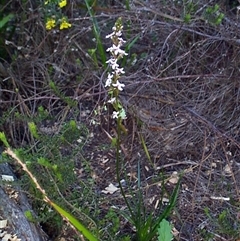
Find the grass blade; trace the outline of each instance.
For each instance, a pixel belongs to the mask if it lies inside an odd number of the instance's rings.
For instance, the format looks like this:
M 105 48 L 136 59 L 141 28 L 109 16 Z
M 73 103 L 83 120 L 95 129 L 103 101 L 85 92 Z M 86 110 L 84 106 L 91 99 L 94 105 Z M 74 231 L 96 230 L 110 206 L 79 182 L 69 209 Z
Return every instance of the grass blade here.
M 89 14 L 92 20 L 93 26 L 93 32 L 96 39 L 97 45 L 97 49 L 100 55 L 101 60 L 103 65 L 106 70 L 107 67 L 106 60 L 106 56 L 105 51 L 103 45 L 101 41 L 99 27 L 91 7 L 90 6 L 88 2 L 90 0 L 85 0 L 85 3 Z
M 139 133 L 141 141 L 142 144 L 146 155 L 149 161 L 152 165 L 153 167 L 153 162 L 152 161 L 147 147 L 143 137 L 141 133 Z
M 98 241 L 98 239 L 82 224 L 74 217 L 66 211 L 60 207 L 56 204 L 52 202 L 50 203 L 53 208 L 64 217 L 68 219 L 71 224 L 87 238 L 88 240 L 93 241 Z
M 3 17 L 0 21 L 0 29 L 4 27 L 14 16 L 13 14 L 8 14 L 7 16 Z

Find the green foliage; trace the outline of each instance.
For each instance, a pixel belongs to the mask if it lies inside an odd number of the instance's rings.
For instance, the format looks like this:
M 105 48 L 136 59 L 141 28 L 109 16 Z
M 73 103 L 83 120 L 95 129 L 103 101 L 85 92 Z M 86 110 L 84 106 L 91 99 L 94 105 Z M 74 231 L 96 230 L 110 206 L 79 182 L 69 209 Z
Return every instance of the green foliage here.
M 88 0 L 84 0 L 89 14 L 91 18 L 93 26 L 93 32 L 96 42 L 96 50 L 93 50 L 92 48 L 90 51 L 91 55 L 93 58 L 95 64 L 97 63 L 96 60 L 96 52 L 97 50 L 97 54 L 98 53 L 101 60 L 101 62 L 105 69 L 106 67 L 107 69 L 106 58 L 106 54 L 101 40 L 100 31 L 98 24 L 98 23 L 95 17 L 95 13 L 92 7 L 92 6 L 94 3 L 94 1 Z
M 39 139 L 38 130 L 37 132 L 37 127 L 34 122 L 29 122 L 28 125 L 30 131 L 34 138 L 35 137 L 37 139 Z
M 68 97 L 63 93 L 62 93 L 57 85 L 52 81 L 50 81 L 49 84 L 50 88 L 53 90 L 54 94 L 55 94 L 70 107 L 76 107 L 77 105 L 77 101 L 73 100 L 72 98 Z
M 184 0 L 183 2 L 184 10 L 184 14 L 183 18 L 185 23 L 190 23 L 192 18 L 193 18 L 196 12 L 198 7 L 197 3 L 192 1 L 193 0 Z
M 152 163 L 151 157 L 148 150 L 147 146 L 143 137 L 141 133 L 139 133 L 140 138 L 141 142 L 142 145 L 145 153 L 147 157 L 147 158 L 153 167 L 153 161 Z
M 185 0 L 184 2 L 183 0 L 184 11 L 183 18 L 185 23 L 190 23 L 194 20 L 199 19 L 203 20 L 215 26 L 221 24 L 224 17 L 224 14 L 220 11 L 220 7 L 217 3 L 213 6 L 206 6 L 204 12 L 203 12 L 201 17 L 197 16 L 196 14 L 198 11 L 200 7 L 198 4 L 198 2 L 194 2 L 190 0 Z
M 117 140 L 114 136 L 111 141 L 111 145 L 112 147 L 116 147 L 117 141 Z
M 43 121 L 43 120 L 48 118 L 49 116 L 49 112 L 48 114 L 47 110 L 45 110 L 43 106 L 39 106 L 37 112 L 38 121 L 40 122 Z
M 11 9 L 8 6 L 8 1 L 4 0 L 0 4 L 0 57 L 6 60 L 9 57 L 6 48 L 5 44 L 5 40 L 11 41 L 11 39 L 15 31 L 15 26 L 13 22 L 12 22 L 14 18 L 14 14 L 13 14 Z
M 209 208 L 205 207 L 204 210 L 205 213 L 209 220 L 213 226 L 214 227 L 213 231 L 214 233 L 218 233 L 219 235 L 229 237 L 239 238 L 240 224 L 239 220 L 236 217 L 237 212 L 235 213 L 229 213 L 231 212 L 227 209 L 222 210 L 218 215 L 219 216 L 213 216 L 210 211 Z M 206 229 L 205 228 L 203 233 L 203 229 L 201 232 L 203 236 L 212 238 L 212 232 Z
M 31 211 L 30 210 L 26 210 L 24 213 L 25 217 L 29 220 L 27 221 L 33 222 L 37 221 L 36 220 L 33 215 Z
M 130 1 L 128 0 L 126 0 L 125 3 L 126 10 L 130 11 Z
M 191 14 L 187 13 L 184 17 L 184 22 L 186 23 L 190 23 L 191 19 Z
M 42 188 L 38 181 L 36 181 L 36 178 L 32 176 L 32 172 L 30 172 L 28 166 L 26 169 L 26 167 L 19 158 L 19 151 L 12 151 L 11 148 L 8 148 L 7 153 L 11 156 L 23 167 L 26 172 L 31 177 L 31 180 L 42 195 L 45 202 L 46 203 L 53 207 L 62 217 L 66 219 L 80 232 L 89 240 L 92 241 L 97 241 L 98 239 L 79 221 L 66 210 L 61 207 L 54 202 L 52 202 L 48 195 Z M 27 210 L 24 214 L 29 220 L 30 221 L 35 221 L 31 212 Z M 40 162 L 45 164 L 45 166 L 50 166 L 50 164 L 45 160 L 41 159 L 41 161 Z
M 136 62 L 136 57 L 137 57 L 134 53 L 129 56 L 124 56 L 122 63 L 122 66 L 126 66 L 126 64 L 134 64 L 135 60 Z M 126 44 L 125 52 L 130 52 L 131 48 L 132 48 L 139 38 L 141 36 L 137 35 L 132 41 Z
M 38 202 L 39 208 L 38 206 L 38 210 L 41 209 L 41 213 L 39 210 L 35 219 L 35 221 L 39 223 L 47 229 L 51 229 L 47 231 L 51 231 L 51 235 L 56 235 L 61 231 L 63 224 L 62 216 L 49 205 L 45 203 L 41 202 L 42 203 Z M 32 204 L 36 205 L 36 202 L 35 200 Z M 54 233 L 52 233 L 53 231 L 51 230 L 54 230 Z M 36 208 L 36 206 L 35 205 L 35 210 Z M 37 196 L 34 197 L 37 198 Z
M 171 241 L 173 238 L 173 236 L 171 232 L 171 226 L 167 220 L 165 219 L 164 219 L 159 223 L 158 234 L 158 241 Z
M 54 203 L 51 203 L 51 204 L 63 217 L 67 218 L 74 227 L 84 235 L 88 240 L 93 241 L 98 241 L 98 239 L 80 222 L 73 216 L 68 212 L 65 212 L 67 211 L 61 208 L 61 207 Z
M 4 17 L 1 19 L 0 20 L 0 29 L 1 31 L 4 27 L 14 16 L 13 14 L 8 14 L 8 15 Z
M 98 67 L 98 63 L 97 52 L 97 48 L 93 48 L 95 49 L 88 49 L 88 52 L 90 56 L 91 56 L 94 63 L 96 67 Z
M 10 146 L 7 140 L 4 132 L 0 132 L 0 139 L 6 147 L 9 147 Z
M 74 172 L 74 164 L 76 158 L 82 158 L 82 164 L 87 163 L 80 154 L 85 141 L 88 137 L 88 130 L 84 125 L 77 123 L 73 118 L 60 124 L 59 129 L 50 134 L 42 132 L 38 127 L 43 120 L 51 120 L 52 118 L 46 110 L 41 105 L 31 122 L 29 117 L 23 116 L 19 113 L 16 113 L 15 118 L 21 120 L 25 119 L 28 124 L 29 130 L 36 142 L 34 145 L 24 147 L 16 150 L 17 155 L 23 160 L 44 189 L 51 199 L 56 201 L 59 204 L 68 212 L 70 206 L 66 205 L 67 200 L 77 200 L 76 205 L 78 206 L 84 204 L 81 210 L 77 216 L 80 221 L 83 216 L 81 212 L 88 212 L 87 215 L 90 214 L 90 207 L 83 208 L 88 199 L 92 201 L 93 199 L 90 191 L 91 185 L 83 182 L 78 185 L 82 185 L 81 192 L 78 191 L 71 188 L 76 180 L 76 176 Z M 38 215 L 37 221 L 44 223 L 47 225 L 56 226 L 56 231 L 61 229 L 62 222 L 56 212 L 49 212 L 49 207 L 44 208 L 43 202 L 38 200 L 43 198 L 42 196 L 29 179 L 27 175 L 24 175 L 21 179 L 22 185 L 26 191 L 36 198 L 33 202 L 33 208 Z M 4 133 L 0 133 L 0 137 L 4 144 L 9 147 Z M 83 220 L 86 221 L 88 220 L 87 216 L 84 216 Z M 83 168 L 87 171 L 87 165 Z M 81 144 L 77 141 L 81 139 Z M 61 192 L 62 196 L 59 195 Z
M 209 23 L 213 25 L 217 25 L 221 24 L 222 21 L 224 17 L 224 15 L 221 11 L 220 13 L 220 8 L 218 4 L 215 4 L 215 5 L 211 7 L 212 6 L 207 7 L 205 11 L 203 17 L 204 15 L 204 19 L 208 21 Z
M 117 237 L 116 236 L 120 229 L 120 218 L 119 214 L 114 208 L 110 208 L 105 216 L 101 217 L 98 222 L 98 225 L 100 229 L 101 227 L 100 233 L 103 235 L 101 235 L 104 240 L 109 240 L 113 237 Z
M 129 199 L 125 199 L 128 209 L 128 214 L 122 212 L 122 215 L 136 228 L 136 232 L 135 239 L 139 241 L 149 241 L 154 239 L 159 232 L 159 228 L 161 223 L 166 226 L 164 222 L 162 223 L 163 220 L 169 217 L 172 211 L 175 206 L 180 186 L 180 179 L 178 182 L 172 194 L 169 198 L 169 204 L 165 207 L 160 208 L 158 214 L 153 214 L 152 212 L 148 212 L 146 207 L 144 203 L 144 196 L 142 192 L 140 177 L 140 165 L 138 165 L 138 188 L 137 195 L 132 194 L 131 196 L 134 197 L 130 204 Z M 163 180 L 163 187 L 165 185 Z M 165 231 L 168 232 L 169 230 Z M 165 235 L 167 234 L 163 233 Z
M 219 213 L 217 220 L 217 224 L 218 228 L 217 227 L 218 233 L 219 233 L 223 234 L 228 235 L 231 237 L 237 237 L 239 238 L 240 225 L 239 221 L 236 221 L 236 218 L 230 213 L 228 209 L 226 209 Z
M 72 158 L 73 158 L 75 151 L 73 147 L 71 155 L 65 154 L 63 157 L 60 152 L 61 147 L 63 148 L 67 140 L 67 144 L 72 144 L 83 133 L 83 129 L 79 128 L 74 120 L 69 120 L 65 125 L 60 133 L 55 135 L 55 137 L 51 137 L 38 133 L 37 127 L 34 122 L 29 123 L 29 128 L 33 136 L 38 139 L 38 147 L 35 151 L 26 148 L 18 149 L 15 152 L 18 157 L 25 161 L 28 168 L 44 189 L 49 197 L 64 206 L 63 208 L 48 199 L 48 203 L 63 217 L 68 219 L 71 223 L 78 230 L 87 238 L 91 241 L 95 241 L 97 240 L 91 232 L 81 222 L 71 215 L 66 206 L 63 196 L 59 196 L 59 192 L 64 193 L 76 179 L 76 177 L 73 172 L 74 167 Z M 49 207 L 41 204 L 41 201 L 35 200 L 33 203 L 33 207 L 38 214 L 39 218 L 35 219 L 39 222 L 54 226 L 59 230 L 62 224 L 61 219 L 59 221 L 59 216 L 54 212 L 49 212 Z M 28 186 L 28 192 L 37 198 L 42 198 L 42 192 L 39 196 L 39 190 L 37 190 L 34 183 L 27 178 L 22 178 L 23 186 L 26 179 Z M 25 214 L 30 221 L 35 221 L 30 211 L 26 211 Z M 1 131 L 0 136 L 1 140 L 5 143 L 6 139 L 5 135 Z M 80 151 L 82 146 L 76 145 L 76 151 Z M 87 195 L 83 195 L 84 203 Z M 63 137 L 64 142 L 60 141 Z M 43 108 L 40 112 L 44 112 Z M 79 200 L 80 195 L 77 195 Z M 85 220 L 86 222 L 86 215 Z
M 108 223 L 110 219 L 112 223 L 111 227 L 112 225 L 111 230 L 112 228 L 112 233 L 115 234 L 119 231 L 120 227 L 120 221 L 119 217 L 116 212 L 113 212 L 115 211 L 111 208 L 110 208 L 106 216 L 105 217 L 105 218 Z

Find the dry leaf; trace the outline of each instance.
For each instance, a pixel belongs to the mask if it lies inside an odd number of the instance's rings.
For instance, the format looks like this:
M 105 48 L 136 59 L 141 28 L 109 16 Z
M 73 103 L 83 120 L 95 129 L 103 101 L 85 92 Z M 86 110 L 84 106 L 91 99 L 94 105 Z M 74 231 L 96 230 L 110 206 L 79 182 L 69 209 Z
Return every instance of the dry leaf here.
M 178 183 L 179 179 L 178 173 L 175 171 L 174 171 L 169 179 L 169 181 L 171 184 L 175 184 Z
M 105 194 L 112 194 L 116 192 L 119 188 L 118 188 L 111 183 L 110 183 L 108 187 L 104 188 L 106 189 L 101 191 Z
M 2 229 L 6 227 L 7 225 L 7 220 L 0 220 L 0 229 Z
M 224 171 L 226 175 L 232 175 L 232 173 L 230 165 L 227 164 L 224 168 Z
M 18 239 L 17 236 L 8 234 L 6 234 L 2 239 L 2 241 L 21 241 L 21 239 Z

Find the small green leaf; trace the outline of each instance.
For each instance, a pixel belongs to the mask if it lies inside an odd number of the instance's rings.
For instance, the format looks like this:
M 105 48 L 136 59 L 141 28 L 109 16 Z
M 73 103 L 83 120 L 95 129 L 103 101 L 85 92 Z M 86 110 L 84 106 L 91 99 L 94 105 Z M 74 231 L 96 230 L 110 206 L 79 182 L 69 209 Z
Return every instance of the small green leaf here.
M 54 164 L 52 167 L 53 170 L 56 171 L 58 170 L 58 165 Z
M 127 53 L 137 41 L 138 40 L 140 36 L 138 35 L 127 45 L 126 50 Z
M 145 142 L 143 137 L 140 132 L 140 136 L 141 142 L 142 144 L 146 155 L 150 163 L 153 165 L 153 163 L 151 159 L 151 157 Z
M 14 15 L 12 14 L 10 14 L 6 16 L 0 20 L 0 29 L 4 27 L 4 25 L 10 21 L 12 17 L 13 19 Z
M 43 166 L 48 168 L 52 168 L 52 167 L 51 163 L 46 159 L 41 157 L 37 159 L 38 164 L 42 165 Z
M 119 113 L 119 117 L 123 120 L 126 119 L 126 113 L 124 109 L 122 108 Z
M 217 12 L 219 10 L 219 6 L 220 5 L 216 4 L 215 5 L 213 8 L 213 12 Z
M 10 147 L 9 143 L 8 143 L 4 132 L 0 132 L 0 139 L 4 144 L 6 147 Z
M 28 125 L 30 131 L 34 138 L 35 137 L 37 140 L 39 138 L 38 131 L 37 132 L 37 127 L 34 122 L 29 122 Z
M 112 147 L 116 146 L 117 142 L 117 138 L 112 138 L 111 142 L 111 146 L 114 146 Z
M 171 241 L 173 238 L 173 236 L 171 232 L 171 226 L 167 220 L 165 219 L 164 219 L 160 222 L 158 230 L 158 241 Z
M 31 161 L 27 161 L 24 163 L 28 166 L 29 166 L 33 163 Z
M 24 214 L 28 221 L 33 222 L 35 221 L 31 211 L 29 210 L 28 210 L 24 212 Z
M 58 165 L 54 164 L 52 167 L 53 170 L 56 175 L 57 179 L 62 182 L 63 182 L 62 175 L 60 171 L 59 170 Z
M 186 23 L 190 23 L 191 17 L 191 15 L 189 13 L 185 15 L 184 18 L 184 22 Z

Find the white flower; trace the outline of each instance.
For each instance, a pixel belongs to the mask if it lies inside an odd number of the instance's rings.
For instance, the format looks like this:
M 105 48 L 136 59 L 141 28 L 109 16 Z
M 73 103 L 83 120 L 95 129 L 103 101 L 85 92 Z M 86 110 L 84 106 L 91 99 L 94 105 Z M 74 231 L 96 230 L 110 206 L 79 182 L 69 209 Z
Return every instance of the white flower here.
M 119 47 L 113 44 L 113 46 L 108 48 L 106 51 L 108 52 L 112 52 L 110 53 L 114 52 L 115 54 L 115 49 L 116 51 Z M 117 54 L 116 53 L 116 55 L 117 55 Z
M 122 32 L 120 31 L 116 32 L 115 31 L 115 35 L 118 37 L 120 37 L 122 34 Z
M 113 104 L 116 100 L 116 98 L 114 97 L 112 98 L 109 100 L 108 99 L 108 103 Z
M 116 75 L 123 74 L 126 72 L 122 69 L 124 68 L 116 68 L 115 71 Z
M 119 59 L 124 57 L 123 56 L 129 55 L 125 52 L 125 51 L 121 49 L 121 46 L 126 42 L 121 38 L 122 34 L 122 31 L 123 27 L 121 24 L 121 20 L 117 21 L 114 27 L 112 28 L 113 32 L 106 36 L 106 38 L 110 38 L 112 40 L 113 44 L 110 48 L 107 48 L 106 52 L 110 52 L 112 54 L 111 55 L 110 59 L 105 62 L 109 65 L 111 69 L 108 74 L 107 81 L 106 79 L 105 87 L 110 87 L 108 90 L 110 98 L 107 102 L 111 104 L 115 107 L 117 106 L 117 110 L 113 111 L 112 116 L 113 119 L 117 119 L 121 120 L 126 119 L 126 113 L 118 98 L 119 91 L 123 91 L 125 84 L 119 82 L 120 75 L 125 73 L 123 68 L 120 68 L 119 64 L 117 63 Z
M 115 54 L 113 55 L 119 55 L 124 56 L 122 55 L 127 55 L 125 51 L 120 49 L 120 45 L 116 46 L 117 45 L 113 44 L 114 45 L 106 50 L 107 52 L 111 51 L 110 52 Z
M 122 45 L 122 44 L 126 42 L 126 41 L 119 37 L 118 38 L 119 43 L 118 43 L 121 47 Z
M 106 38 L 112 38 L 115 34 L 115 32 L 112 33 L 106 36 Z
M 117 63 L 117 59 L 113 58 L 112 58 L 107 61 L 106 62 L 107 64 L 108 62 L 113 70 L 114 70 L 118 68 L 119 66 Z
M 119 49 L 118 51 L 118 55 L 121 57 L 125 56 L 123 55 L 127 56 L 128 54 L 123 50 Z
M 113 75 L 112 75 L 108 73 L 108 75 L 105 85 L 105 87 L 110 87 L 112 82 Z
M 125 88 L 125 84 L 121 84 L 117 79 L 117 81 L 114 85 L 113 83 L 112 86 L 115 87 L 120 91 L 124 90 L 123 89 L 124 86 Z
M 112 116 L 113 120 L 114 119 L 116 118 L 117 120 L 119 113 L 120 112 L 113 111 Z
M 110 59 L 106 61 L 106 63 L 110 63 L 111 65 L 115 63 L 116 63 L 117 60 L 114 58 L 110 58 Z
M 114 70 L 118 69 L 119 67 L 119 66 L 116 61 L 115 63 L 111 65 L 111 68 Z M 115 71 L 115 72 L 116 72 L 117 71 Z
M 110 52 L 108 51 L 112 52 L 113 48 L 114 47 L 110 47 L 105 51 Z

